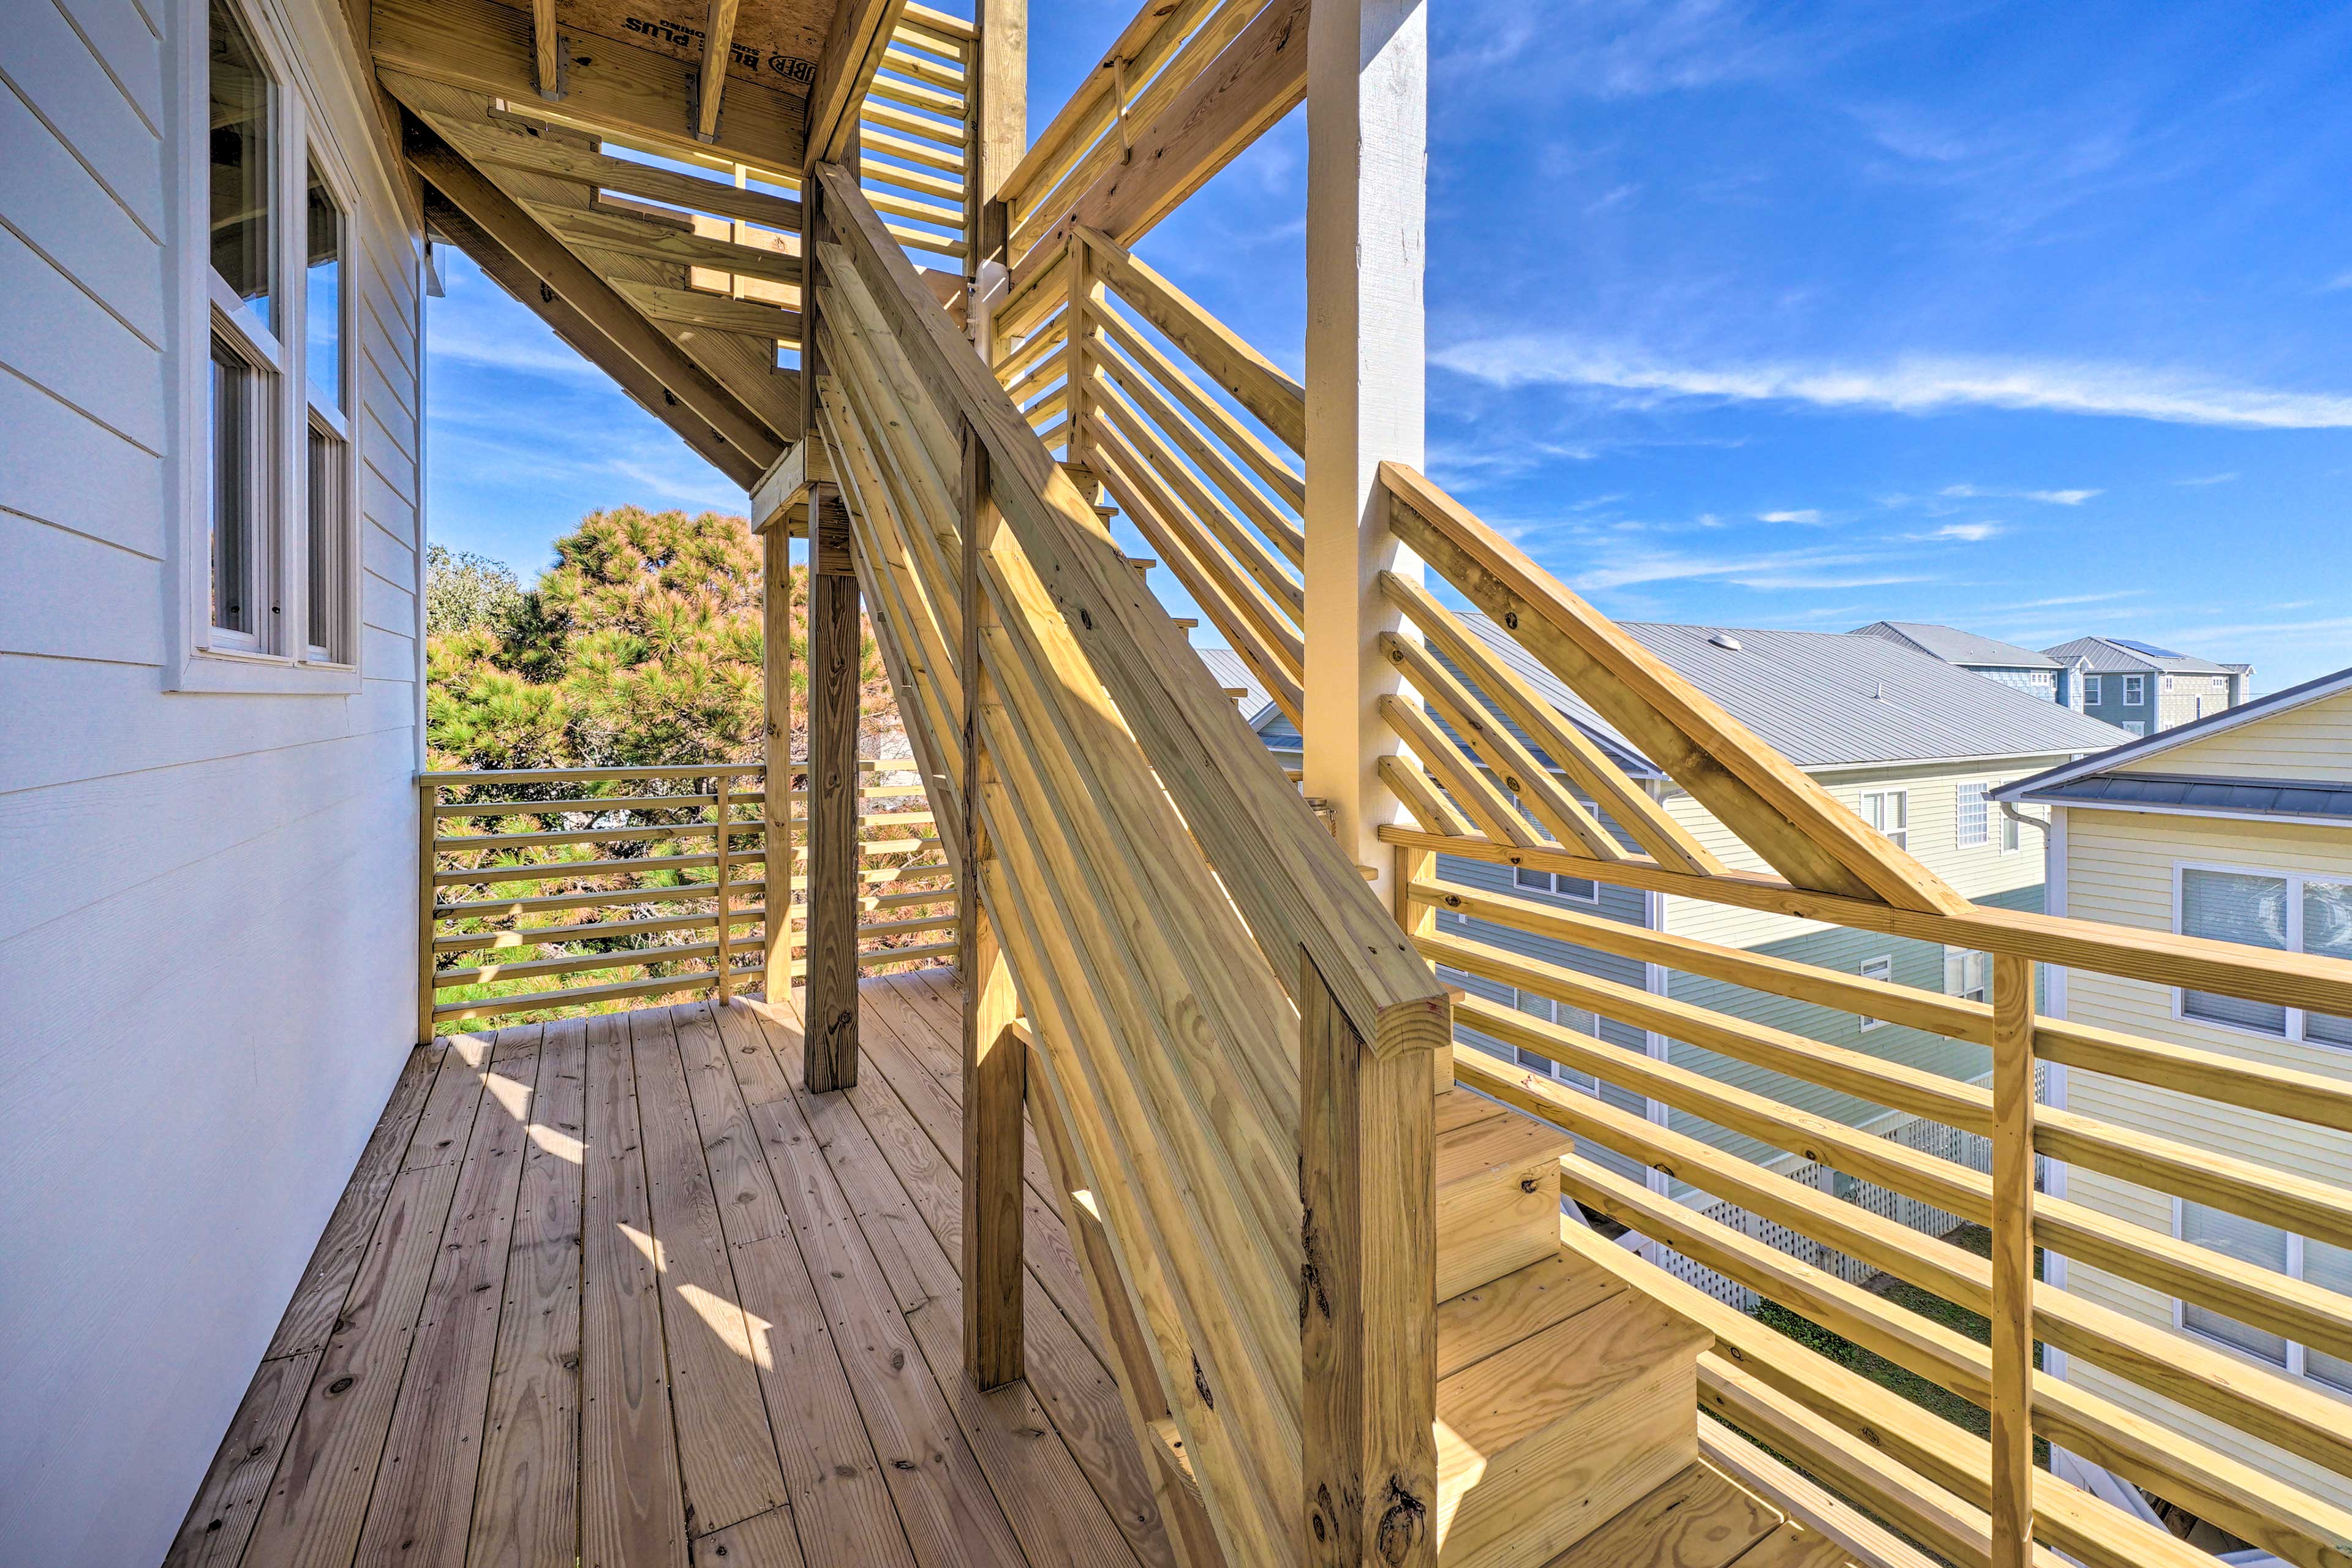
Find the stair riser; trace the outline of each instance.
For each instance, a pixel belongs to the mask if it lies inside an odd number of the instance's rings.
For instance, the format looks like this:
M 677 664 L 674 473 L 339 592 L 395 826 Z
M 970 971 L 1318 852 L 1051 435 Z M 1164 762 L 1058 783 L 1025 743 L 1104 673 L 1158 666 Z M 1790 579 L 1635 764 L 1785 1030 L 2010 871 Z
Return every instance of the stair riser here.
M 1544 1158 L 1514 1171 L 1440 1192 L 1437 1208 L 1437 1300 L 1446 1300 L 1556 1253 L 1559 1247 L 1559 1201 L 1557 1162 Z

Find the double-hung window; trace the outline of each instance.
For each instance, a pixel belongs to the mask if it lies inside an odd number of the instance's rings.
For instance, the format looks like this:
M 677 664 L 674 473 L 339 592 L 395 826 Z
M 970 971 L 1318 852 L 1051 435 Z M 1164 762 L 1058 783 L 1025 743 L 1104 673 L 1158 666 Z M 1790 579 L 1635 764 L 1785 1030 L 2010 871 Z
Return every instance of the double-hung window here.
M 1580 1035 L 1597 1036 L 1596 1019 L 1592 1013 L 1523 989 L 1515 992 L 1515 1009 Z M 1538 1053 L 1520 1048 L 1516 1051 L 1516 1060 L 1521 1068 L 1545 1074 L 1589 1093 L 1598 1093 L 1597 1080 L 1591 1075 L 1554 1062 Z
M 1861 798 L 1862 815 L 1870 826 L 1878 831 L 1898 848 L 1907 848 L 1907 790 L 1883 790 L 1864 793 Z
M 267 652 L 276 645 L 280 602 L 274 520 L 278 501 L 274 484 L 277 416 L 284 365 L 278 333 L 283 304 L 278 285 L 278 236 L 273 232 L 279 95 L 242 19 L 220 0 L 212 0 L 209 26 L 209 254 L 207 280 L 211 309 L 208 389 L 208 647 Z
M 1944 990 L 1948 995 L 1972 1002 L 1982 1003 L 1990 1001 L 1990 956 L 1986 952 L 1947 946 L 1944 951 Z
M 236 0 L 206 0 L 205 121 L 189 126 L 196 156 L 183 195 L 208 238 L 187 265 L 201 271 L 206 326 L 201 377 L 189 384 L 202 471 L 192 464 L 184 687 L 206 689 L 347 691 L 356 688 L 357 560 L 352 405 L 351 205 L 339 192 L 304 104 L 282 62 L 289 47 L 264 10 Z
M 2176 928 L 2179 932 L 2276 950 L 2352 958 L 2352 879 L 2185 865 L 2179 869 L 2176 889 Z M 2177 993 L 2179 1016 L 2272 1037 L 2339 1047 L 2352 1047 L 2352 1018 L 2183 988 Z
M 1958 847 L 1982 847 L 1989 842 L 1990 812 L 1989 797 L 1990 784 L 1980 782 L 1958 784 L 1956 787 L 1956 843 Z
M 2103 680 L 2101 676 L 2095 674 L 2087 674 L 2083 678 L 2084 690 L 2084 700 L 2087 706 L 2103 702 Z
M 2255 1267 L 2277 1272 L 2338 1294 L 2352 1294 L 2352 1250 L 2308 1238 L 2220 1209 L 2180 1199 L 2177 1204 L 2176 1230 L 2179 1238 Z M 2352 1363 L 2273 1332 L 2247 1325 L 2205 1307 L 2184 1301 L 2179 1304 L 2180 1327 L 2220 1342 L 2289 1373 L 2352 1394 Z
M 2123 704 L 2127 707 L 2138 707 L 2146 704 L 2146 677 L 2139 675 L 2126 675 L 2123 679 Z
M 1520 890 L 1530 890 L 1581 903 L 1597 904 L 1599 900 L 1599 886 L 1592 879 L 1519 867 L 1515 868 L 1514 886 Z

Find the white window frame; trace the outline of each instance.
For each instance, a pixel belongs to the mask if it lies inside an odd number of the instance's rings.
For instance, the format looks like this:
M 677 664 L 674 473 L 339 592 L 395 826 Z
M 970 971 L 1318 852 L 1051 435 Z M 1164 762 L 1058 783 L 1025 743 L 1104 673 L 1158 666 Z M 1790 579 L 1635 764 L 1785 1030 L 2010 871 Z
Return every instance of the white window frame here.
M 2101 674 L 2087 673 L 2083 676 L 2083 696 L 2085 705 L 2103 703 L 2103 681 Z
M 341 382 L 328 404 L 308 384 L 308 306 L 307 265 L 301 269 L 305 331 L 299 351 L 303 357 L 304 425 L 303 597 L 307 600 L 309 524 L 314 510 L 308 505 L 308 433 L 314 426 L 335 440 L 341 448 L 331 522 L 339 534 L 333 557 L 336 595 L 333 632 L 342 647 L 310 645 L 307 638 L 310 605 L 302 605 L 300 662 L 313 668 L 359 674 L 362 585 L 359 557 L 363 548 L 356 421 L 352 407 L 358 384 L 357 361 L 359 267 L 354 242 L 359 207 L 352 183 L 315 137 L 304 144 L 303 217 L 307 224 L 308 173 L 314 165 L 341 216 L 337 292 L 337 371 Z
M 2176 678 L 2169 675 L 2162 676 L 2161 691 L 2171 694 L 2176 689 Z
M 1969 781 L 1955 784 L 1955 844 L 1958 848 L 1983 847 L 1991 842 L 1991 820 L 1996 808 L 1990 794 L 1994 786 L 1990 781 Z M 1976 837 L 1969 837 L 1969 794 L 1975 790 L 1978 822 Z
M 2126 674 L 2123 676 L 2123 705 L 2128 708 L 2146 706 L 2146 679 L 2145 675 Z
M 2304 940 L 2303 889 L 2307 881 L 2352 882 L 2352 872 L 2315 874 L 2279 868 L 2183 860 L 2174 862 L 2172 875 L 2172 931 L 2185 936 L 2184 875 L 2195 871 L 2280 879 L 2286 883 L 2286 952 L 2302 953 Z M 2352 1045 L 2306 1037 L 2307 1008 L 2286 1007 L 2283 1035 L 2186 1013 L 2185 1003 L 2189 988 L 2174 987 L 2171 994 L 2172 1018 L 2184 1024 L 2218 1029 L 2266 1042 L 2295 1044 L 2335 1055 L 2352 1053 Z
M 357 485 L 368 443 L 352 407 L 358 398 L 361 204 L 347 159 L 312 103 L 306 61 L 280 0 L 226 0 L 269 78 L 274 332 L 219 279 L 210 262 L 210 0 L 173 0 L 178 7 L 172 127 L 166 138 L 174 207 L 170 252 L 178 302 L 173 343 L 178 441 L 171 539 L 177 579 L 163 679 L 166 690 L 349 697 L 361 691 L 362 520 Z M 271 379 L 257 437 L 255 569 L 260 578 L 257 632 L 248 635 L 212 626 L 211 444 L 205 433 L 215 336 Z M 341 209 L 344 220 L 339 363 L 343 381 L 340 417 L 320 417 L 306 387 L 307 272 L 303 215 L 313 163 Z M 336 573 L 341 595 L 339 658 L 314 658 L 307 640 L 309 432 L 315 418 L 339 437 L 343 452 L 333 513 L 341 537 Z
M 1591 889 L 1589 893 L 1564 890 L 1559 886 L 1563 874 L 1538 870 L 1521 866 L 1513 868 L 1513 892 L 1536 892 L 1540 896 L 1596 908 L 1601 900 L 1601 888 L 1597 880 L 1589 878 L 1569 877 L 1568 881 L 1585 883 Z M 1544 879 L 1538 882 L 1527 879 L 1532 878 Z
M 2258 1366 L 2277 1369 L 2279 1364 L 2190 1323 L 2187 1317 L 2188 1302 L 2176 1296 L 2172 1300 L 2172 1325 L 2180 1333 Z M 2286 1352 L 2285 1373 L 2311 1384 L 2318 1391 L 2342 1398 L 2352 1398 L 2352 1390 L 2308 1373 L 2305 1344 L 2292 1336 L 2282 1334 Z M 2273 1226 L 2284 1235 L 2288 1267 L 2282 1277 L 2303 1282 L 2305 1260 L 2305 1237 L 2294 1231 Z M 2170 1197 L 2171 1234 L 2174 1240 L 2205 1250 L 2212 1250 L 2185 1237 L 2185 1200 L 2177 1194 Z M 2207 1307 L 2218 1316 L 2228 1317 L 2229 1313 Z
M 1875 956 L 1864 960 L 1856 966 L 1857 977 L 1894 984 L 1892 953 Z M 1885 1026 L 1887 1021 L 1857 1015 L 1858 1032 L 1870 1032 Z
M 1896 847 L 1907 850 L 1908 828 L 1907 787 L 1887 787 L 1864 791 L 1859 798 L 1858 812 L 1865 823 Z M 1900 818 L 1900 825 L 1890 830 L 1885 824 L 1889 816 Z M 1891 812 L 1886 803 L 1890 800 L 1896 803 Z

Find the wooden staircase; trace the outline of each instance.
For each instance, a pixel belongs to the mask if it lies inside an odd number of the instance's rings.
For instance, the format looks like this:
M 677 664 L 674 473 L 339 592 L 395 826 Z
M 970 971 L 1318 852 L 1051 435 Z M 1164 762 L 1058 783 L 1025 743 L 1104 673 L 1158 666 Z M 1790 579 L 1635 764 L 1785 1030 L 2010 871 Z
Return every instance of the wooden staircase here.
M 1696 1463 L 1696 1360 L 1712 1337 L 1661 1303 L 1560 1248 L 1559 1157 L 1572 1147 L 1567 1133 L 1466 1089 L 1441 1088 L 1436 1115 L 1438 1546 L 1444 1568 L 1539 1568 Z

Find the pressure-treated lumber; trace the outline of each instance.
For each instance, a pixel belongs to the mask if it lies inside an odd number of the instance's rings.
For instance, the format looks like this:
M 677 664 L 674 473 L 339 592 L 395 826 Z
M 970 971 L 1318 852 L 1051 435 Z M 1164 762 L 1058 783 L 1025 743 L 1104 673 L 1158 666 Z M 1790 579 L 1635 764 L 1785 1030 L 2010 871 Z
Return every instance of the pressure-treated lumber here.
M 1060 183 L 1073 161 L 1088 150 L 1126 105 L 1118 100 L 1129 84 L 1149 80 L 1170 54 L 1182 42 L 1211 0 L 1145 0 L 1085 79 L 1015 164 L 982 192 L 987 198 L 1017 204 L 1024 215 L 1045 193 Z
M 847 521 L 839 491 L 830 486 L 813 489 L 810 499 L 808 792 L 809 965 L 803 1075 L 812 1093 L 846 1088 L 857 1081 L 857 963 L 854 893 L 858 863 L 854 764 L 858 742 L 860 634 L 857 586 Z
M 828 166 L 820 174 L 856 269 L 929 395 L 942 407 L 960 408 L 991 447 L 992 482 L 1011 531 L 1044 577 L 1088 662 L 1136 734 L 1269 958 L 1283 974 L 1300 945 L 1311 952 L 1344 1007 L 1379 1053 L 1433 1048 L 1444 1039 L 1443 995 L 1387 914 L 1310 813 L 1108 541 L 1097 519 L 980 362 L 928 300 L 844 170 Z
M 1960 913 L 1969 902 L 1884 837 L 1676 673 L 1411 468 L 1391 460 L 1381 465 L 1392 523 L 1416 551 L 1482 608 L 1513 630 L 1520 642 L 1794 885 L 1930 912 Z
M 806 105 L 804 166 L 840 160 L 855 142 L 859 110 L 906 6 L 906 0 L 842 0 L 835 10 Z
M 410 163 L 433 188 L 571 307 L 618 354 L 625 357 L 697 415 L 740 454 L 745 486 L 782 455 L 789 435 L 768 426 L 688 358 L 610 285 L 590 269 L 456 152 L 423 129 L 415 128 L 407 152 Z
M 1371 1052 L 1322 982 L 1311 956 L 1302 955 L 1299 990 L 1302 1121 L 1299 1164 L 1305 1245 L 1301 1339 L 1306 1390 L 1303 1562 L 1349 1568 L 1370 1563 L 1433 1568 L 1437 1561 L 1438 1458 L 1432 1431 L 1436 1411 L 1435 1277 L 1438 1237 L 1428 1178 L 1435 1148 L 1428 1064 L 1413 1052 L 1383 1058 Z
M 1990 1331 L 1993 1568 L 2026 1568 L 2031 1555 L 2033 1466 L 2032 1387 L 2034 1375 L 2034 1121 L 2036 1089 L 2033 1052 L 2034 972 L 2030 961 L 2010 955 L 1993 957 L 1991 981 L 1994 1011 Z
M 765 302 L 695 289 L 663 286 L 627 279 L 611 279 L 613 289 L 645 316 L 689 327 L 738 334 L 798 346 L 802 336 L 800 314 Z
M 568 244 L 794 286 L 802 282 L 802 266 L 798 255 L 754 243 L 737 243 L 697 234 L 683 214 L 674 223 L 633 213 L 609 203 L 585 209 L 528 201 L 520 204 L 541 224 Z
M 367 41 L 376 65 L 527 107 L 531 113 L 638 141 L 671 157 L 693 161 L 715 156 L 747 163 L 769 179 L 795 174 L 802 163 L 803 107 L 800 97 L 739 76 L 730 85 L 725 121 L 710 143 L 698 142 L 687 106 L 699 66 L 614 38 L 598 37 L 591 48 L 575 48 L 564 69 L 565 92 L 560 104 L 541 100 L 539 54 L 532 13 L 491 0 L 371 0 Z

